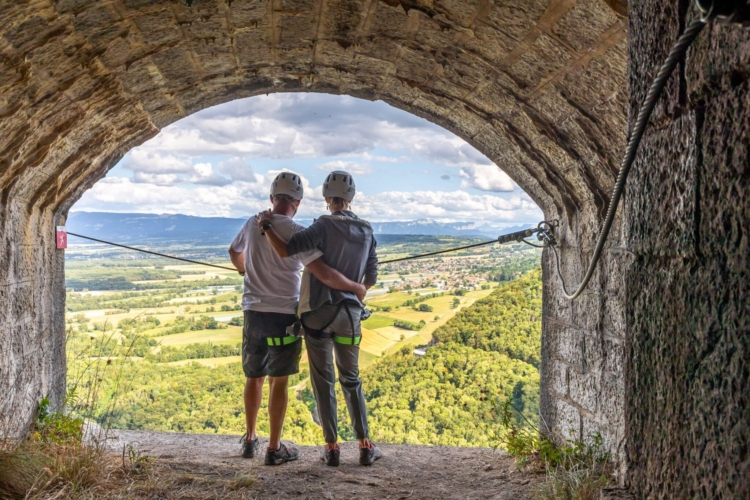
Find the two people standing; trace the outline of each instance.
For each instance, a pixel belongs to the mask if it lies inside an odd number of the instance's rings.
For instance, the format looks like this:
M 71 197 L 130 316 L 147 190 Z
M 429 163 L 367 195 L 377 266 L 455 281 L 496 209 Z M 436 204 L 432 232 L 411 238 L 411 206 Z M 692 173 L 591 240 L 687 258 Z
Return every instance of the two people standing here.
M 320 217 L 306 230 L 292 221 L 304 193 L 299 175 L 287 172 L 278 175 L 271 188 L 272 209 L 248 221 L 230 247 L 230 257 L 240 273 L 245 275 L 243 350 L 243 369 L 246 375 L 245 400 L 247 433 L 243 438 L 243 456 L 250 458 L 257 454 L 258 442 L 255 428 L 265 375 L 270 378 L 269 415 L 271 434 L 265 460 L 266 465 L 276 465 L 299 458 L 298 450 L 281 444 L 280 438 L 287 402 L 288 376 L 298 372 L 301 349 L 300 333 L 304 333 L 310 362 L 311 380 L 326 444 L 321 456 L 327 465 L 338 466 L 340 459 L 337 433 L 334 358 L 349 412 L 359 443 L 361 464 L 370 465 L 382 456 L 380 451 L 369 439 L 366 408 L 358 364 L 364 294 L 377 280 L 376 244 L 371 226 L 348 209 L 357 189 L 348 172 L 336 171 L 328 175 L 322 189 L 331 215 Z M 298 305 L 302 329 L 296 321 L 294 311 Z M 299 272 L 305 266 L 301 283 Z

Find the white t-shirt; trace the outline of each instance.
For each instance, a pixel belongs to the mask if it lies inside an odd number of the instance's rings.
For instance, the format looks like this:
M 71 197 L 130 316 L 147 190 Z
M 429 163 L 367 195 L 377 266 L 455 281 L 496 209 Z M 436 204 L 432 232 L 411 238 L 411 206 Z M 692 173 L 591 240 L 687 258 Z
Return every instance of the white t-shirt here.
M 300 286 L 300 270 L 306 265 L 322 256 L 322 251 L 315 249 L 285 258 L 280 258 L 260 230 L 255 220 L 251 218 L 245 224 L 232 243 L 231 248 L 237 252 L 244 252 L 245 267 L 244 288 L 242 303 L 243 310 L 294 314 L 298 305 Z M 293 234 L 305 228 L 297 224 L 289 217 L 273 213 L 271 222 L 278 235 L 288 241 Z

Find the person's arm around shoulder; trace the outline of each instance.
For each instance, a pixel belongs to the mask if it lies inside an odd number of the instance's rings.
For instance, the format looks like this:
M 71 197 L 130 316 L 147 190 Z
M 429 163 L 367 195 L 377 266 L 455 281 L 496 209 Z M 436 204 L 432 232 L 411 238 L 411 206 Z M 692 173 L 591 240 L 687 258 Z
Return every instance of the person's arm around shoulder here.
M 364 300 L 367 289 L 363 284 L 352 281 L 335 269 L 327 265 L 321 257 L 306 265 L 309 271 L 321 282 L 330 288 L 347 292 L 354 293 L 360 301 Z
M 265 235 L 267 240 L 279 256 L 283 258 L 288 256 L 287 247 L 287 242 L 282 238 L 278 234 L 274 229 L 270 219 L 272 215 L 271 210 L 262 212 L 256 216 L 256 220 L 259 226 Z
M 286 257 L 309 251 L 321 247 L 325 237 L 323 224 L 319 221 L 315 222 L 309 227 L 292 235 L 288 242 L 281 238 L 274 229 L 271 220 L 271 214 L 269 210 L 256 215 L 256 219 L 261 229 L 266 235 L 269 242 L 280 257 Z

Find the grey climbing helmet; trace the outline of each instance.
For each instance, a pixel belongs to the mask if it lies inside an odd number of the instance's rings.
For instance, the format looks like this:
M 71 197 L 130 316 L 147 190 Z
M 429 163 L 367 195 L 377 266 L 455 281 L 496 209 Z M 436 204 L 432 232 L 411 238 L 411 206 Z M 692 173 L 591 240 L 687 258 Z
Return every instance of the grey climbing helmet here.
M 332 171 L 326 178 L 323 185 L 322 193 L 325 198 L 340 198 L 350 202 L 354 197 L 356 193 L 356 188 L 352 175 L 344 171 Z
M 275 197 L 279 195 L 285 195 L 297 200 L 301 200 L 303 197 L 303 188 L 300 176 L 292 172 L 282 172 L 276 176 L 271 186 L 271 195 Z

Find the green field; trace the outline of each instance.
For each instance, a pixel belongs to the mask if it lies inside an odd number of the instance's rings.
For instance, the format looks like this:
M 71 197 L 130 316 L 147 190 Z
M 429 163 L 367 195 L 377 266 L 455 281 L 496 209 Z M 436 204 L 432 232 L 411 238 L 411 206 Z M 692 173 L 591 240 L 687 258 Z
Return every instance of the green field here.
M 189 344 L 199 343 L 228 344 L 236 344 L 242 342 L 242 327 L 229 326 L 227 329 L 215 330 L 206 330 L 194 331 L 160 337 L 155 338 L 162 346 L 183 346 Z
M 213 367 L 234 363 L 238 363 L 238 372 L 241 372 L 241 367 L 239 365 L 242 361 L 241 356 L 231 356 L 227 357 L 209 358 L 195 359 L 191 359 L 167 363 L 165 364 L 172 366 L 183 366 L 192 363 L 197 363 L 204 366 Z
M 393 325 L 393 319 L 389 317 L 377 314 L 372 314 L 368 320 L 362 323 L 362 326 L 370 330 L 384 327 Z

